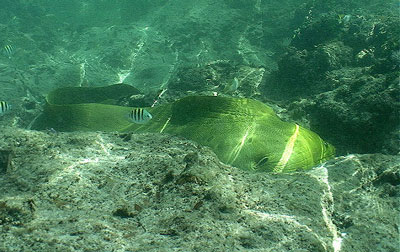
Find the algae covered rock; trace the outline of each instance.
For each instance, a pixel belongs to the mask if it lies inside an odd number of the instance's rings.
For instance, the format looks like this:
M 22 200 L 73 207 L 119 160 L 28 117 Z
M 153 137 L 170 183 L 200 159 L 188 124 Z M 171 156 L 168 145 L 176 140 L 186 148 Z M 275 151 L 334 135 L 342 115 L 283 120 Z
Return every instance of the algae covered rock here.
M 245 170 L 284 172 L 308 169 L 334 156 L 335 151 L 334 147 L 323 140 L 315 133 L 296 124 L 285 122 L 279 119 L 270 107 L 258 101 L 250 99 L 206 96 L 194 96 L 186 97 L 174 102 L 147 109 L 154 118 L 146 124 L 135 124 L 128 121 L 126 116 L 132 108 L 107 104 L 103 104 L 102 100 L 107 100 L 105 96 L 96 96 L 95 92 L 104 92 L 104 88 L 73 88 L 56 90 L 48 95 L 48 103 L 43 116 L 36 124 L 34 128 L 53 128 L 59 131 L 111 131 L 147 133 L 151 132 L 175 134 L 208 146 L 215 152 L 221 161 Z M 94 101 L 90 100 L 86 103 L 72 95 L 79 90 L 83 93 L 90 92 L 90 97 L 102 97 Z M 106 87 L 110 92 L 114 86 L 120 90 L 124 86 L 118 85 Z M 116 98 L 111 93 L 110 97 Z M 125 96 L 129 93 L 121 93 Z M 82 93 L 80 97 L 86 97 Z
M 71 247 L 81 251 L 125 251 L 152 252 L 180 250 L 201 252 L 232 251 L 293 251 L 332 252 L 341 245 L 340 252 L 371 251 L 377 252 L 396 251 L 398 243 L 400 161 L 399 157 L 378 154 L 368 155 L 350 155 L 336 158 L 317 168 L 306 172 L 286 174 L 256 173 L 246 172 L 221 164 L 211 150 L 189 140 L 157 133 L 136 134 L 128 133 L 84 132 L 61 133 L 32 131 L 6 127 L 0 133 L 0 150 L 16 145 L 13 161 L 14 168 L 0 175 L 0 251 L 71 251 Z

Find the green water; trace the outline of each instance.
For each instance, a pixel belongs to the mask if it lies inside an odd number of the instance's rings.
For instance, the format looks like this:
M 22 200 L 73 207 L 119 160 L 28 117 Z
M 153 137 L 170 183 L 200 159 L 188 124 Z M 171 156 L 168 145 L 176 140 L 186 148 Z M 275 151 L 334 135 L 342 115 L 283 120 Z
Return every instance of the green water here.
M 294 251 L 352 251 L 351 247 L 373 251 L 393 251 L 398 234 L 391 229 L 385 240 L 379 243 L 379 230 L 373 234 L 361 233 L 374 225 L 360 226 L 363 220 L 352 207 L 358 201 L 346 195 L 336 195 L 335 186 L 340 186 L 348 178 L 362 174 L 362 183 L 347 191 L 366 193 L 368 209 L 374 210 L 371 219 L 382 217 L 378 224 L 389 222 L 384 210 L 399 208 L 397 203 L 376 203 L 373 198 L 398 201 L 398 168 L 395 164 L 400 152 L 400 79 L 400 2 L 396 0 L 105 0 L 0 0 L 0 100 L 12 106 L 0 113 L 1 132 L 17 132 L 13 135 L 0 135 L 0 174 L 8 174 L 1 178 L 0 209 L 0 251 L 25 251 L 28 243 L 11 249 L 4 241 L 19 240 L 13 231 L 24 226 L 29 234 L 33 232 L 26 219 L 37 220 L 45 211 L 35 215 L 30 198 L 41 198 L 47 191 L 43 189 L 51 179 L 33 186 L 41 189 L 26 189 L 18 178 L 24 170 L 41 179 L 52 167 L 26 169 L 19 148 L 51 150 L 52 154 L 43 154 L 44 159 L 69 158 L 69 142 L 44 148 L 51 140 L 37 140 L 33 148 L 24 146 L 24 139 L 31 139 L 30 134 L 49 134 L 40 139 L 66 131 L 88 131 L 88 136 L 98 131 L 119 135 L 124 129 L 144 133 L 168 133 L 192 140 L 210 148 L 223 163 L 251 172 L 264 165 L 263 171 L 272 171 L 291 162 L 291 155 L 301 164 L 287 171 L 311 170 L 306 176 L 262 174 L 278 184 L 291 176 L 295 176 L 280 193 L 263 192 L 265 185 L 253 189 L 262 195 L 282 197 L 283 209 L 292 209 L 287 197 L 316 190 L 312 195 L 322 195 L 317 203 L 305 197 L 319 207 L 325 207 L 319 223 L 328 229 L 311 236 L 323 244 L 305 246 Z M 217 251 L 288 251 L 285 241 L 276 241 L 273 235 L 276 230 L 253 229 L 244 235 L 238 228 L 231 227 L 234 242 L 221 245 Z M 296 214 L 308 211 L 300 208 L 293 218 L 286 212 L 264 207 L 262 211 L 271 215 L 252 214 L 269 220 L 288 215 L 286 224 L 303 228 L 313 216 Z M 132 107 L 146 108 L 155 115 L 147 126 L 131 124 L 124 117 Z M 161 236 L 151 242 L 148 251 L 188 251 L 190 246 L 178 245 L 162 250 L 152 243 L 180 236 L 169 230 L 156 233 Z M 326 166 L 314 167 L 326 161 L 331 169 L 353 171 L 329 186 L 329 178 L 319 174 Z M 177 153 L 168 157 L 169 148 L 152 152 L 155 161 L 159 155 L 172 162 L 178 162 Z M 318 180 L 319 188 L 315 185 L 302 187 L 293 182 L 308 176 Z M 206 193 L 200 201 L 192 202 L 196 209 L 218 197 Z M 108 251 L 145 251 L 112 246 L 111 243 L 98 249 Z M 336 202 L 352 201 L 343 213 L 334 212 Z M 211 222 L 235 211 L 224 205 Z M 117 140 L 104 141 L 97 139 L 92 141 L 105 150 Z M 145 193 L 164 187 L 158 181 L 150 181 Z M 123 208 L 113 211 L 130 220 L 135 215 Z M 69 208 L 59 196 L 51 196 L 59 209 Z M 208 187 L 193 174 L 182 180 Z M 120 83 L 131 86 L 115 93 L 109 86 Z M 255 201 L 231 208 L 245 213 Z M 176 173 L 166 171 L 161 181 L 172 181 Z M 139 212 L 147 204 L 128 201 Z M 74 244 L 70 251 L 87 251 L 86 247 Z M 247 199 L 247 191 L 236 188 L 242 196 L 231 200 Z M 51 251 L 58 251 L 50 238 L 45 242 Z M 168 135 L 142 140 L 135 138 L 140 145 Z M 330 243 L 346 243 L 346 236 L 350 240 L 342 250 Z M 130 241 L 124 235 L 108 239 L 114 241 Z M 261 245 L 260 241 L 283 244 L 277 247 Z M 84 153 L 86 141 L 73 147 Z M 103 160 L 106 152 L 92 158 Z M 73 170 L 76 164 L 70 164 L 64 171 Z M 310 227 L 306 233 L 319 228 L 318 224 Z M 49 231 L 49 236 L 60 237 L 59 233 Z M 10 175 L 9 171 L 13 164 L 16 174 Z M 17 161 L 10 161 L 15 149 Z M 241 188 L 253 188 L 250 181 Z M 192 251 L 201 251 L 199 242 Z M 84 172 L 80 171 L 79 179 L 85 180 Z M 89 158 L 75 162 L 91 163 Z M 105 184 L 117 183 L 111 177 Z M 212 103 L 207 96 L 218 96 Z M 41 242 L 33 242 L 37 251 Z M 240 221 L 227 218 L 235 225 Z M 135 155 L 145 156 L 139 149 Z M 201 222 L 201 215 L 192 219 Z M 157 150 L 159 143 L 149 147 Z M 268 114 L 274 123 L 264 118 Z M 369 236 L 358 243 L 353 241 Z M 334 148 L 338 159 L 334 160 Z

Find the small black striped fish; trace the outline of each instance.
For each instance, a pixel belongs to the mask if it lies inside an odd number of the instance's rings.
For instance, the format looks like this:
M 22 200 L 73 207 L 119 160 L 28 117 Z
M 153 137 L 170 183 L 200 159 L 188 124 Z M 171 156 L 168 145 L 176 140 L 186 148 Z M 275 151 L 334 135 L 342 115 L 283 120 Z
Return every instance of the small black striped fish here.
M 142 124 L 146 123 L 150 120 L 152 119 L 152 115 L 145 109 L 139 108 L 134 108 L 128 115 L 128 117 L 130 121 L 138 124 Z
M 0 116 L 1 116 L 5 113 L 11 109 L 11 104 L 10 106 L 7 102 L 3 101 L 0 101 Z
M 3 47 L 3 51 L 4 55 L 10 59 L 14 52 L 14 48 L 10 45 L 6 45 Z

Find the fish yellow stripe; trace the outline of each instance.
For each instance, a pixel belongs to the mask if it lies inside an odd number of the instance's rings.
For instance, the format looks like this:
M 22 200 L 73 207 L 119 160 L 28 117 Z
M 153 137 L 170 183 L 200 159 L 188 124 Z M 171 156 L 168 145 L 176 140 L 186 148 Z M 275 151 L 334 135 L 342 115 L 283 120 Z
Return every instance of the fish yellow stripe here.
M 232 164 L 235 162 L 239 155 L 248 137 L 252 135 L 253 133 L 254 125 L 255 127 L 254 122 L 252 125 L 248 126 L 244 134 L 240 140 L 240 144 L 239 142 L 233 149 L 229 156 L 228 160 L 229 160 L 228 164 Z
M 161 134 L 163 132 L 169 122 L 171 118 L 172 117 L 169 117 L 161 129 L 160 132 Z
M 299 125 L 295 124 L 296 127 L 295 130 L 294 134 L 291 136 L 286 144 L 284 151 L 278 163 L 273 170 L 273 171 L 278 173 L 282 171 L 285 167 L 289 160 L 293 152 L 294 144 L 298 136 L 299 132 Z

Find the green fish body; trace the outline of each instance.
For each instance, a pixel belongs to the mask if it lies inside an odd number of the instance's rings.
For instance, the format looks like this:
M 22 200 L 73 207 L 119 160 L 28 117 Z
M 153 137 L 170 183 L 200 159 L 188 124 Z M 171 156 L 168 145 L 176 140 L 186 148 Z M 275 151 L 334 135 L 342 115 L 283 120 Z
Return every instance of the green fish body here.
M 57 90 L 48 96 L 47 101 L 48 103 L 42 119 L 36 124 L 36 129 L 47 128 L 53 128 L 58 131 L 95 131 L 99 130 L 106 131 L 134 132 L 141 133 L 147 132 L 167 133 L 181 136 L 209 147 L 214 151 L 221 161 L 244 170 L 273 172 L 277 173 L 306 170 L 335 156 L 335 148 L 330 144 L 326 142 L 315 133 L 296 124 L 282 121 L 271 108 L 259 101 L 243 98 L 236 98 L 208 96 L 192 96 L 183 98 L 175 102 L 145 109 L 152 115 L 152 119 L 144 124 L 132 123 L 126 120 L 126 114 L 130 113 L 133 108 L 104 104 L 99 100 L 91 103 L 82 103 L 82 99 L 76 104 L 68 100 L 71 90 Z M 80 91 L 100 92 L 102 88 L 94 88 L 90 90 L 86 89 Z M 60 100 L 64 101 L 62 103 L 56 102 Z M 76 87 L 72 92 L 77 92 Z M 112 85 L 106 88 L 111 89 Z

